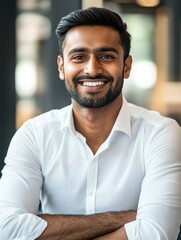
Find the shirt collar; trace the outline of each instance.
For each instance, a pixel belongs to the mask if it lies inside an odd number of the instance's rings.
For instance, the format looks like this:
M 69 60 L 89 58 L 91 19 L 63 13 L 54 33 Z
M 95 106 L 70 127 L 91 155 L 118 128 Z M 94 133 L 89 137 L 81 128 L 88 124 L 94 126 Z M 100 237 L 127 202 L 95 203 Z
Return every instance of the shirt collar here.
M 126 133 L 130 138 L 132 137 L 131 128 L 131 114 L 129 105 L 125 98 L 123 96 L 123 103 L 121 108 L 114 125 L 113 127 L 113 131 L 120 131 Z
M 112 131 L 120 131 L 126 133 L 131 139 L 132 134 L 131 133 L 131 114 L 130 110 L 129 105 L 125 98 L 123 96 L 123 103 L 121 108 L 114 125 Z M 62 128 L 67 128 L 74 134 L 76 134 L 76 132 L 74 124 L 73 115 L 72 106 L 71 104 L 68 108 L 67 115 L 66 113 L 64 124 L 63 122 Z
M 73 104 L 69 105 L 67 110 L 68 110 L 66 113 L 66 115 L 62 124 L 62 129 L 68 129 L 73 133 L 75 134 L 76 132 L 74 124 L 73 113 L 72 109 L 72 105 Z

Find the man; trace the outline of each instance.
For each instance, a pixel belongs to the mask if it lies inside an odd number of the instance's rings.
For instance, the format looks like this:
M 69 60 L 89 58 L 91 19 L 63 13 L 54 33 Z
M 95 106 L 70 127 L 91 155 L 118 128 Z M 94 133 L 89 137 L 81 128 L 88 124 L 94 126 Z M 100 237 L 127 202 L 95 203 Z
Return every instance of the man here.
M 179 126 L 174 120 L 160 116 L 159 114 L 127 103 L 122 94 L 123 79 L 128 78 L 131 70 L 132 59 L 130 55 L 130 35 L 120 16 L 113 12 L 102 8 L 90 8 L 85 10 L 78 10 L 63 18 L 58 25 L 56 32 L 58 37 L 60 54 L 57 60 L 60 79 L 64 80 L 68 91 L 72 99 L 72 105 L 59 110 L 53 110 L 26 122 L 17 132 L 11 142 L 6 159 L 6 164 L 0 184 L 0 233 L 1 239 L 46 239 L 85 240 L 89 239 L 106 240 L 136 240 L 176 240 L 181 222 L 181 150 L 180 146 L 181 138 L 181 132 Z M 38 212 L 40 200 L 42 213 Z

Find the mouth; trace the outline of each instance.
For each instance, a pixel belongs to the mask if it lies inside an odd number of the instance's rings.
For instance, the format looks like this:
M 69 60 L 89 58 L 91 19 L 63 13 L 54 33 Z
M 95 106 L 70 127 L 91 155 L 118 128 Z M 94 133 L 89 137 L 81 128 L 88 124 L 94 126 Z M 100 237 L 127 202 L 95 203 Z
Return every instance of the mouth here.
M 83 86 L 92 87 L 101 86 L 106 84 L 106 82 L 102 81 L 86 81 L 84 82 L 79 82 L 79 84 Z
M 78 82 L 81 86 L 90 87 L 94 87 L 103 86 L 109 81 L 100 81 L 102 80 L 98 81 L 92 81 L 94 80 L 90 81 L 80 81 Z

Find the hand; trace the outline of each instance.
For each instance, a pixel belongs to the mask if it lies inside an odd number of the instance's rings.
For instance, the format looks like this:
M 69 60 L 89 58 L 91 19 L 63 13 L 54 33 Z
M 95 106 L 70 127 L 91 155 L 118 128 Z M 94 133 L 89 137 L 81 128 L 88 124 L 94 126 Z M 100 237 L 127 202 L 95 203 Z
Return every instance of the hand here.
M 99 237 L 92 240 L 121 240 L 119 239 L 124 240 L 128 240 L 126 232 L 124 227 L 121 228 L 113 232 Z

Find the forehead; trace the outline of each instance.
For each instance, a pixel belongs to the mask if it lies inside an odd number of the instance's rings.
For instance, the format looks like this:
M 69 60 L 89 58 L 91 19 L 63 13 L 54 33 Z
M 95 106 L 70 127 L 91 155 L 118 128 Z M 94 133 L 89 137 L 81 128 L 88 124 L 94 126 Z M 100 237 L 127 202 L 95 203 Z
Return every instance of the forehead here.
M 112 47 L 115 47 L 122 48 L 121 44 L 121 40 L 119 34 L 119 32 L 113 28 L 108 26 L 78 26 L 69 30 L 66 35 L 63 45 L 63 51 L 65 52 L 71 50 L 71 48 L 76 48 L 80 47 L 91 48 Z

